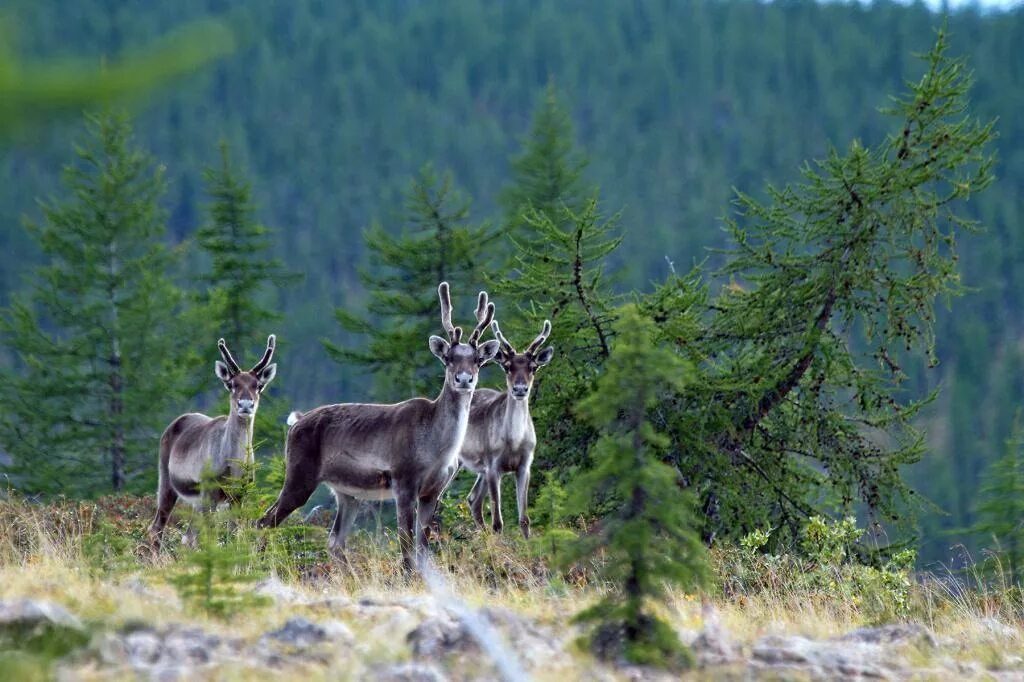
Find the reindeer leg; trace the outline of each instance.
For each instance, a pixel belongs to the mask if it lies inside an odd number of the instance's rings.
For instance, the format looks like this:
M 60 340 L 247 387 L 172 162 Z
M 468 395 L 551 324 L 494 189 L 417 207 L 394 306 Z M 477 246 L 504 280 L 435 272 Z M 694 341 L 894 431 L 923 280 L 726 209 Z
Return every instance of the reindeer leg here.
M 477 478 L 468 496 L 467 501 L 471 510 L 472 516 L 478 527 L 484 527 L 484 522 L 482 512 L 484 489 L 484 475 L 478 474 Z
M 149 535 L 151 546 L 154 552 L 160 549 L 163 533 L 172 511 L 178 499 L 178 494 L 169 483 L 169 477 L 161 473 L 158 486 L 157 503 L 157 510 L 149 531 Z
M 503 528 L 503 522 L 501 510 L 501 494 L 500 487 L 501 475 L 497 472 L 496 468 L 492 467 L 487 470 L 487 483 L 489 488 L 491 503 L 492 529 L 499 534 Z
M 178 493 L 172 488 L 169 472 L 170 444 L 168 436 L 165 431 L 160 440 L 158 470 L 157 510 L 149 531 L 150 544 L 154 552 L 158 551 L 161 544 L 163 532 L 170 515 L 178 499 Z
M 420 497 L 418 505 L 417 542 L 418 552 L 422 553 L 421 560 L 428 556 L 428 544 L 431 533 L 431 525 L 434 513 L 439 501 L 439 495 L 428 496 Z
M 533 457 L 527 457 L 519 467 L 516 472 L 516 487 L 518 518 L 520 528 L 524 538 L 528 539 L 530 531 L 530 523 L 527 512 L 527 502 L 530 477 L 530 464 Z
M 398 536 L 403 559 L 403 569 L 407 575 L 411 575 L 415 567 L 414 560 L 414 551 L 415 497 L 414 492 L 400 489 L 395 490 L 396 498 Z
M 276 527 L 289 515 L 296 509 L 306 503 L 319 484 L 316 478 L 294 475 L 290 469 L 286 474 L 286 479 L 278 498 L 257 522 L 257 528 Z
M 348 495 L 336 493 L 336 498 L 338 507 L 328 542 L 328 547 L 332 555 L 340 561 L 347 563 L 344 553 L 347 538 L 358 512 L 358 503 L 356 499 Z

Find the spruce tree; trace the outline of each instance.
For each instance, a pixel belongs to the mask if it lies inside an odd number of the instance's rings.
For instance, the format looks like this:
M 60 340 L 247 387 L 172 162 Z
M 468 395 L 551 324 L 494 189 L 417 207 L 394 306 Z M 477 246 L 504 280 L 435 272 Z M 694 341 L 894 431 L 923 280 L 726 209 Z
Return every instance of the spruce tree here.
M 211 318 L 216 322 L 215 337 L 227 338 L 233 348 L 259 348 L 275 323 L 280 323 L 282 316 L 276 309 L 277 293 L 282 288 L 293 284 L 302 276 L 287 269 L 280 258 L 274 257 L 275 237 L 274 231 L 255 220 L 251 184 L 242 178 L 232 164 L 227 143 L 222 141 L 220 145 L 220 165 L 205 169 L 204 175 L 207 191 L 212 200 L 209 207 L 210 221 L 196 232 L 197 243 L 210 257 L 210 270 L 202 279 L 209 287 L 204 296 Z
M 682 392 L 693 376 L 692 367 L 674 352 L 655 343 L 655 326 L 631 305 L 619 311 L 611 352 L 593 392 L 578 403 L 577 410 L 583 419 L 602 434 L 588 453 L 589 468 L 570 483 L 570 507 L 578 514 L 588 517 L 597 510 L 598 516 L 590 531 L 571 545 L 564 558 L 568 563 L 595 558 L 600 575 L 614 586 L 599 602 L 577 615 L 579 620 L 601 623 L 590 639 L 599 655 L 615 659 L 622 655 L 630 662 L 684 668 L 692 659 L 669 625 L 658 618 L 651 607 L 671 584 L 687 589 L 702 585 L 708 576 L 705 550 L 695 530 L 692 495 L 681 487 L 677 472 L 662 460 L 671 440 L 657 429 L 650 415 L 666 394 Z
M 339 362 L 353 363 L 374 374 L 374 396 L 385 401 L 420 396 L 434 396 L 441 388 L 438 371 L 426 341 L 439 327 L 436 289 L 439 282 L 448 280 L 453 291 L 467 300 L 481 289 L 490 246 L 491 231 L 488 225 L 473 225 L 469 218 L 469 202 L 454 186 L 450 173 L 440 176 L 428 165 L 412 180 L 405 196 L 405 224 L 397 234 L 390 233 L 377 223 L 364 234 L 369 254 L 369 266 L 360 271 L 361 279 L 368 292 L 367 314 L 358 314 L 340 308 L 335 311 L 336 319 L 345 330 L 368 336 L 365 349 L 350 349 L 328 341 L 324 342 L 329 354 Z
M 976 508 L 978 523 L 971 529 L 982 541 L 993 545 L 992 549 L 1006 576 L 1019 583 L 1024 581 L 1024 426 L 1018 411 L 1011 434 L 1006 443 L 1005 454 L 988 468 L 979 491 L 980 498 Z
M 561 226 L 569 215 L 561 210 L 566 207 L 574 213 L 583 210 L 585 201 L 590 193 L 584 184 L 583 173 L 588 163 L 586 156 L 575 147 L 572 119 L 560 100 L 553 84 L 549 83 L 541 103 L 534 113 L 529 133 L 525 140 L 522 153 L 510 162 L 511 181 L 500 194 L 499 201 L 504 213 L 504 223 L 508 234 L 524 240 L 534 233 L 534 221 L 528 217 L 530 209 L 547 216 Z
M 169 276 L 176 259 L 163 243 L 165 214 L 158 204 L 164 192 L 163 169 L 132 143 L 129 122 L 120 113 L 88 117 L 86 140 L 76 148 L 76 162 L 66 167 L 63 175 L 69 198 L 42 203 L 43 222 L 28 225 L 47 263 L 37 269 L 27 291 L 16 296 L 0 320 L 6 344 L 17 353 L 21 365 L 3 372 L 0 389 L 5 408 L 0 415 L 0 441 L 14 461 L 6 470 L 15 486 L 27 492 L 75 494 L 147 489 L 155 483 L 157 442 L 161 431 L 181 404 L 187 368 L 182 351 L 192 340 L 177 318 L 184 298 Z

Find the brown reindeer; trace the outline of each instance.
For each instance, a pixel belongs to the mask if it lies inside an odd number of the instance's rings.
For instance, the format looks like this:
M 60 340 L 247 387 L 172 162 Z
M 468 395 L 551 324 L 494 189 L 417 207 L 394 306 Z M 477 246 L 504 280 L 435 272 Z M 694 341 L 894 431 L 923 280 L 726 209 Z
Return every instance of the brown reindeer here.
M 519 525 L 524 537 L 529 537 L 529 519 L 527 513 L 527 500 L 531 465 L 537 440 L 529 409 L 529 396 L 536 371 L 550 362 L 554 353 L 552 346 L 539 350 L 551 333 L 551 323 L 545 319 L 542 330 L 523 353 L 518 353 L 502 334 L 496 321 L 492 322 L 492 329 L 501 346 L 496 360 L 506 374 L 507 391 L 501 392 L 490 389 L 479 389 L 473 396 L 468 429 L 460 454 L 460 461 L 465 468 L 477 474 L 477 479 L 467 499 L 474 519 L 479 526 L 484 526 L 482 511 L 485 484 L 490 495 L 492 527 L 496 533 L 502 530 L 500 482 L 505 473 L 515 473 Z
M 275 526 L 306 501 L 321 481 L 334 491 L 338 508 L 329 539 L 329 549 L 342 559 L 346 538 L 357 511 L 357 500 L 396 500 L 398 531 L 405 570 L 412 570 L 416 551 L 425 552 L 429 525 L 438 499 L 455 474 L 480 367 L 493 358 L 500 348 L 497 340 L 479 344 L 480 336 L 494 316 L 494 306 L 483 291 L 479 295 L 477 308 L 478 324 L 464 344 L 461 328 L 452 326 L 449 287 L 445 281 L 438 286 L 442 323 L 450 341 L 431 335 L 428 347 L 445 366 L 445 382 L 437 399 L 415 398 L 396 404 L 337 404 L 318 407 L 292 419 L 286 445 L 286 479 L 277 500 L 257 523 L 260 527 Z
M 253 422 L 262 392 L 276 375 L 276 364 L 270 364 L 275 348 L 275 335 L 269 335 L 263 358 L 248 371 L 242 371 L 230 353 L 223 338 L 218 340 L 218 348 L 224 361 L 215 361 L 215 373 L 230 394 L 230 415 L 213 417 L 198 413 L 184 414 L 173 421 L 164 432 L 160 441 L 159 480 L 157 495 L 157 511 L 150 529 L 150 538 L 155 549 L 159 547 L 165 525 L 179 497 L 197 508 L 208 508 L 229 498 L 222 489 L 200 491 L 200 484 L 205 474 L 220 479 L 244 475 L 243 464 L 251 464 Z

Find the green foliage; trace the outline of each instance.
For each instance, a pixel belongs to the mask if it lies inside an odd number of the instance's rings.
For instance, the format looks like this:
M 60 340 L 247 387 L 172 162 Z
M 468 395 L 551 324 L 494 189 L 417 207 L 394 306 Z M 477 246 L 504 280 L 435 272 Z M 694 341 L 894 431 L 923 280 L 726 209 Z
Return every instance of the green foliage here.
M 1024 582 L 1024 424 L 1018 411 L 1003 457 L 991 465 L 984 477 L 977 506 L 978 523 L 971 530 L 991 543 L 990 551 L 994 557 L 983 564 L 990 568 L 996 567 L 1012 582 Z
M 572 214 L 583 210 L 586 197 L 583 174 L 588 162 L 584 154 L 575 147 L 572 121 L 568 111 L 560 100 L 553 84 L 549 83 L 540 104 L 534 112 L 530 130 L 525 140 L 521 153 L 510 161 L 510 180 L 498 197 L 504 213 L 506 234 L 521 241 L 529 241 L 535 238 L 544 239 L 537 232 L 531 213 L 544 214 L 567 232 L 566 222 Z
M 16 34 L 11 24 L 0 20 L 0 133 L 38 125 L 43 121 L 50 121 L 59 116 L 77 116 L 85 108 L 109 104 L 114 100 L 138 96 L 166 86 L 172 79 L 194 72 L 204 65 L 233 52 L 237 43 L 235 33 L 223 21 L 207 20 L 186 25 L 147 50 L 127 54 L 100 67 L 94 59 L 31 61 L 20 59 L 14 51 Z
M 283 318 L 266 295 L 270 290 L 279 296 L 281 290 L 296 283 L 302 275 L 288 270 L 276 253 L 274 231 L 255 220 L 251 184 L 238 175 L 231 162 L 228 144 L 222 140 L 220 147 L 221 162 L 219 166 L 205 169 L 204 176 L 207 191 L 212 200 L 209 207 L 210 221 L 195 232 L 198 245 L 210 258 L 209 272 L 199 279 L 209 286 L 203 293 L 210 317 L 217 322 L 216 336 L 227 338 L 231 347 L 256 349 L 264 343 L 272 323 L 279 323 Z
M 118 113 L 89 118 L 87 139 L 76 151 L 77 162 L 66 167 L 64 177 L 70 197 L 42 204 L 44 222 L 28 226 L 48 261 L 36 271 L 27 291 L 13 299 L 0 321 L 5 342 L 18 356 L 20 367 L 4 369 L 0 389 L 6 407 L 0 419 L 0 442 L 14 460 L 8 471 L 13 482 L 24 492 L 79 494 L 149 488 L 155 480 L 153 461 L 157 437 L 186 391 L 183 339 L 190 338 L 178 317 L 184 298 L 168 276 L 176 258 L 163 244 L 165 215 L 159 204 L 165 188 L 162 169 L 133 144 L 127 119 Z
M 603 622 L 591 640 L 605 657 L 611 652 L 601 641 L 611 633 L 622 632 L 622 655 L 632 662 L 677 667 L 689 663 L 685 650 L 667 624 L 651 613 L 650 602 L 662 597 L 667 583 L 689 589 L 702 585 L 708 577 L 705 550 L 694 528 L 691 496 L 679 484 L 677 472 L 660 460 L 670 441 L 655 430 L 648 413 L 657 406 L 664 393 L 682 391 L 693 374 L 691 366 L 669 350 L 656 344 L 654 324 L 631 307 L 623 309 L 614 327 L 615 338 L 604 374 L 598 379 L 595 391 L 579 402 L 578 411 L 589 424 L 603 433 L 590 450 L 591 468 L 580 474 L 572 484 L 570 509 L 585 514 L 596 508 L 603 510 L 591 530 L 568 548 L 563 561 L 576 562 L 602 554 L 601 575 L 615 586 L 603 600 L 578 615 L 579 620 Z
M 448 281 L 454 293 L 453 305 L 458 316 L 473 308 L 460 304 L 475 295 L 482 282 L 487 261 L 485 245 L 491 235 L 488 225 L 472 226 L 469 216 L 469 202 L 454 186 L 451 174 L 440 176 L 429 166 L 425 166 L 410 184 L 405 196 L 404 226 L 399 236 L 392 236 L 378 223 L 364 233 L 371 265 L 361 271 L 361 279 L 370 293 L 367 307 L 368 315 L 359 315 L 342 308 L 335 310 L 335 317 L 345 330 L 368 336 L 366 349 L 353 350 L 328 341 L 323 343 L 334 360 L 363 367 L 374 376 L 374 395 L 384 400 L 435 394 L 440 391 L 439 368 L 428 347 L 428 338 L 440 332 L 440 311 L 436 292 L 439 282 Z
M 761 529 L 755 530 L 740 539 L 736 546 L 721 548 L 713 554 L 715 570 L 721 588 L 727 597 L 785 595 L 789 597 L 828 604 L 837 611 L 850 610 L 861 613 L 868 621 L 881 623 L 908 618 L 911 609 L 912 573 L 917 553 L 911 549 L 902 549 L 870 566 L 860 561 L 865 552 L 859 541 L 864 532 L 851 516 L 835 523 L 821 517 L 812 517 L 802 526 L 796 545 L 765 551 L 771 532 Z
M 182 601 L 212 617 L 228 618 L 245 610 L 267 604 L 266 600 L 252 593 L 252 584 L 264 576 L 253 571 L 253 538 L 247 533 L 229 532 L 225 534 L 224 528 L 213 519 L 211 514 L 194 514 L 192 522 L 198 526 L 197 548 L 185 551 L 178 559 L 176 573 L 170 579 Z
M 601 365 L 610 354 L 615 297 L 603 274 L 606 258 L 620 245 L 622 238 L 614 235 L 617 230 L 616 218 L 606 219 L 602 216 L 596 199 L 590 199 L 579 214 L 564 206 L 558 210 L 556 218 L 532 209 L 524 215 L 535 231 L 535 236 L 523 241 L 515 240 L 516 279 L 504 281 L 498 288 L 503 300 L 516 301 L 528 329 L 539 331 L 545 318 L 553 323 L 549 341 L 555 350 L 555 360 L 537 374 L 531 411 L 537 432 L 545 434 L 543 446 L 535 455 L 534 466 L 542 469 L 557 468 L 563 471 L 579 462 L 587 444 L 594 439 L 594 428 L 576 416 L 573 408 L 579 397 L 591 393 Z M 514 336 L 525 333 L 504 328 L 504 333 Z
M 259 512 L 248 503 L 255 488 L 255 467 L 242 460 L 233 464 L 238 468 L 239 476 L 219 477 L 208 469 L 204 472 L 200 486 L 200 496 L 208 500 L 212 491 L 222 490 L 234 504 L 223 509 L 213 509 L 209 503 L 203 503 L 203 510 L 188 513 L 190 532 L 195 534 L 195 547 L 180 555 L 171 582 L 184 602 L 210 616 L 227 618 L 244 610 L 264 605 L 268 601 L 252 593 L 252 584 L 264 577 L 258 570 L 259 559 L 256 555 L 257 537 L 253 522 Z
M 918 460 L 925 446 L 914 420 L 930 397 L 916 398 L 906 390 L 904 365 L 934 364 L 934 300 L 960 292 L 956 238 L 976 224 L 962 213 L 963 202 L 990 183 L 992 125 L 979 123 L 965 114 L 970 75 L 959 60 L 948 58 L 942 31 L 932 51 L 923 56 L 925 73 L 885 112 L 897 120 L 893 132 L 874 149 L 854 141 L 845 155 L 833 150 L 826 159 L 804 169 L 804 182 L 779 189 L 769 187 L 766 202 L 739 193 L 739 217 L 726 222 L 734 242 L 718 278 L 728 279 L 703 316 L 696 314 L 707 296 L 698 277 L 673 277 L 644 304 L 655 320 L 665 319 L 662 337 L 699 363 L 701 375 L 686 394 L 664 403 L 665 431 L 673 438 L 672 459 L 685 479 L 701 487 L 706 518 L 705 537 L 737 537 L 766 524 L 794 538 L 804 517 L 849 512 L 863 504 L 876 522 L 896 521 L 914 501 L 902 477 L 904 468 Z

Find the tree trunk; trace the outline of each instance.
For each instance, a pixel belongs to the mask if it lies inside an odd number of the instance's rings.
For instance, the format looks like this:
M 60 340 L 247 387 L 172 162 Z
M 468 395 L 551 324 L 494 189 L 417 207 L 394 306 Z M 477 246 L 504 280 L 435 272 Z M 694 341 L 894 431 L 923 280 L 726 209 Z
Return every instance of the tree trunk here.
M 111 401 L 111 412 L 113 419 L 113 440 L 111 448 L 112 484 L 114 491 L 120 491 L 123 487 L 125 482 L 124 463 L 124 428 L 122 420 L 123 408 L 123 392 L 121 368 L 121 356 L 117 340 L 115 338 L 110 359 L 111 372 L 110 385 L 112 390 Z

